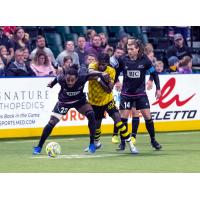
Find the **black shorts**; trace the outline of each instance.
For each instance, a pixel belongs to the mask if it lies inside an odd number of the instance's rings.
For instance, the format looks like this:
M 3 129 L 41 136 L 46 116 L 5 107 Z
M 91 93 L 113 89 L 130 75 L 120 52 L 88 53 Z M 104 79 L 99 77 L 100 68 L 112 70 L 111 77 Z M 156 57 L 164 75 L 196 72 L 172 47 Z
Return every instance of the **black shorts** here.
M 136 108 L 137 110 L 146 109 L 150 108 L 150 105 L 147 95 L 138 96 L 130 97 L 125 96 L 121 95 L 120 98 L 120 110 L 131 110 L 132 108 Z
M 82 98 L 82 99 L 77 101 L 77 102 L 69 104 L 60 102 L 58 101 L 55 106 L 52 112 L 57 113 L 63 115 L 64 115 L 70 110 L 68 109 L 75 108 L 77 110 L 82 106 L 87 103 L 88 103 L 86 99 L 87 98 Z
M 119 111 L 116 106 L 114 100 L 113 100 L 107 104 L 103 106 L 100 106 L 92 105 L 93 109 L 95 113 L 95 119 L 98 120 L 103 119 L 105 116 L 105 112 L 106 112 L 110 115 L 108 116 L 112 116 L 115 112 L 119 112 Z

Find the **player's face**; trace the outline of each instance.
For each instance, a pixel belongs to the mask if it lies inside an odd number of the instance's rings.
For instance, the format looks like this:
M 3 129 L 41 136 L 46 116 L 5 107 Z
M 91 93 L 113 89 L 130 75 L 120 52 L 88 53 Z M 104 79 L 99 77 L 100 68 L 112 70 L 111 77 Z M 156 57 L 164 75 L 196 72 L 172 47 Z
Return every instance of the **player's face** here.
M 68 87 L 70 88 L 74 87 L 75 84 L 77 80 L 77 77 L 75 75 L 71 75 L 67 74 L 65 79 Z
M 139 48 L 136 48 L 135 45 L 128 45 L 127 50 L 128 50 L 128 54 L 130 58 L 134 58 L 138 56 Z
M 98 69 L 100 71 L 104 71 L 108 65 L 108 63 L 103 62 L 99 62 Z

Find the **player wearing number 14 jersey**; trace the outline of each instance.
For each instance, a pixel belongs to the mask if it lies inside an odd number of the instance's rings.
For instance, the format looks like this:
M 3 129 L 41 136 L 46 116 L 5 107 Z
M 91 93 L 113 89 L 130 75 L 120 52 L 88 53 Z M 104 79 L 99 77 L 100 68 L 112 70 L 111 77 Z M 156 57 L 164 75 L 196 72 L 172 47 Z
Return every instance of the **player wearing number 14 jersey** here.
M 162 148 L 160 144 L 156 141 L 155 136 L 154 123 L 151 117 L 149 101 L 145 89 L 145 79 L 146 71 L 149 71 L 154 80 L 156 87 L 156 98 L 160 98 L 160 87 L 159 78 L 157 73 L 151 62 L 148 58 L 144 53 L 143 44 L 138 40 L 134 40 L 133 42 L 127 45 L 128 55 L 127 55 L 119 60 L 119 64 L 120 66 L 117 70 L 118 75 L 121 71 L 123 74 L 123 82 L 120 101 L 120 113 L 123 121 L 126 125 L 128 119 L 129 111 L 133 108 L 140 110 L 145 120 L 145 124 L 150 136 L 151 142 L 152 147 L 158 150 Z M 124 150 L 125 146 L 125 141 L 124 143 L 123 139 L 119 147 L 120 150 Z

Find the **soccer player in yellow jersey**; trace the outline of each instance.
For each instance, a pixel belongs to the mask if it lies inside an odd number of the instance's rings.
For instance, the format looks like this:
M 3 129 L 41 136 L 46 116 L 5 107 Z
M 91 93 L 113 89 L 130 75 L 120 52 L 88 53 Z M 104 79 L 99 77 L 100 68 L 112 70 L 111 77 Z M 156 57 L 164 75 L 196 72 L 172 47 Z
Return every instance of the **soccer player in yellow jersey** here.
M 89 83 L 89 91 L 88 96 L 89 102 L 92 106 L 95 113 L 96 123 L 96 130 L 95 141 L 96 149 L 100 148 L 101 146 L 100 139 L 102 118 L 103 120 L 104 116 L 105 110 L 114 121 L 119 131 L 122 138 L 124 138 L 129 145 L 131 153 L 136 154 L 138 153 L 136 147 L 132 144 L 131 139 L 126 127 L 121 120 L 121 118 L 118 110 L 115 104 L 114 99 L 112 92 L 113 86 L 114 86 L 115 74 L 115 69 L 109 66 L 109 55 L 105 53 L 100 53 L 97 59 L 97 63 L 93 63 L 89 65 L 89 70 L 90 72 L 94 70 L 103 72 L 107 74 L 108 74 L 107 79 L 102 80 L 101 78 L 95 77 L 94 80 L 90 80 Z

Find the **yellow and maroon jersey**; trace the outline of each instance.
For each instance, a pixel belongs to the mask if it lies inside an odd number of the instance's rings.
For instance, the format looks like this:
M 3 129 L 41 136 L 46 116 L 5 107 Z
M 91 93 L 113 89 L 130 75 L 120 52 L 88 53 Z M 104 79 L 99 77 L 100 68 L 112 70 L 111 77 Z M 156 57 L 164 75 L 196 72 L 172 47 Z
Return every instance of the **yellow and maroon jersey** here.
M 108 104 L 109 102 L 113 100 L 113 93 L 108 93 L 105 91 L 97 80 L 89 80 L 89 92 L 88 96 L 89 102 L 90 104 L 98 106 L 102 106 Z M 115 69 L 109 66 L 108 65 L 106 69 L 107 70 L 103 71 L 110 75 L 111 80 L 114 84 L 115 77 L 115 73 L 116 75 Z M 98 67 L 97 63 L 93 63 L 89 65 L 89 69 L 99 70 L 98 69 Z

